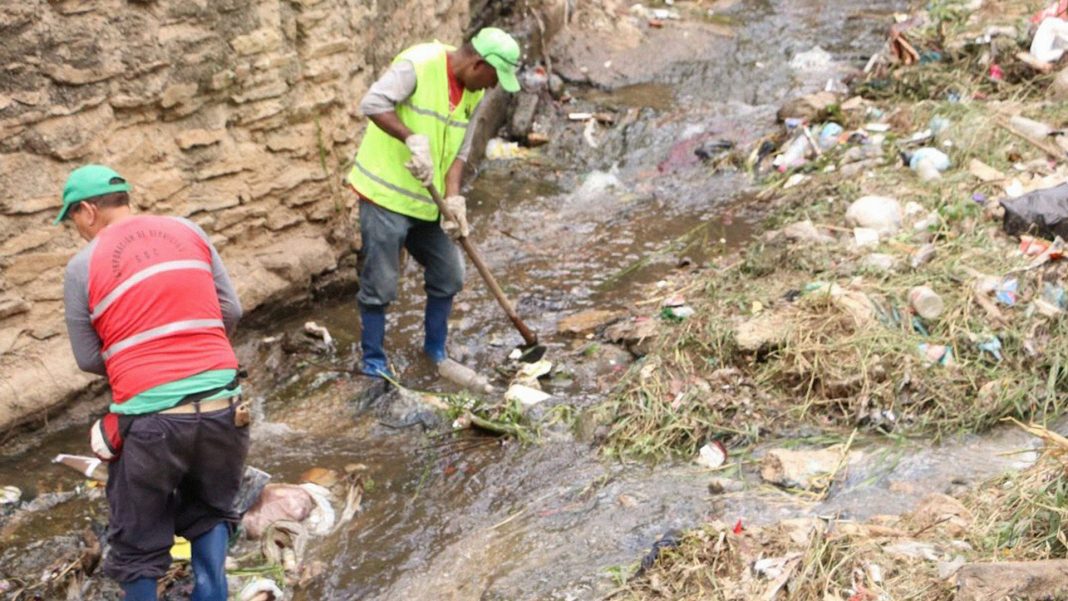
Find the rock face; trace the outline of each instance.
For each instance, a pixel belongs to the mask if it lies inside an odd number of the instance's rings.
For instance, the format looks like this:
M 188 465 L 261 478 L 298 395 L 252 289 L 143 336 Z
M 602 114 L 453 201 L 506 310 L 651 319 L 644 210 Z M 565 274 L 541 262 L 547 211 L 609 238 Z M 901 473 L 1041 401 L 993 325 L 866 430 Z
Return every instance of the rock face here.
M 63 325 L 62 278 L 65 263 L 83 244 L 71 228 L 52 226 L 65 176 L 78 165 L 93 161 L 113 166 L 133 183 L 133 201 L 139 210 L 189 217 L 206 229 L 219 249 L 248 311 L 306 288 L 313 276 L 335 269 L 339 257 L 354 247 L 349 212 L 355 196 L 341 184 L 366 123 L 357 108 L 362 95 L 395 54 L 412 43 L 433 38 L 459 42 L 470 19 L 470 2 L 462 0 L 393 0 L 371 3 L 355 0 L 249 0 L 128 2 L 124 0 L 28 0 L 0 6 L 0 161 L 0 268 L 0 428 L 69 400 L 92 380 L 75 369 Z

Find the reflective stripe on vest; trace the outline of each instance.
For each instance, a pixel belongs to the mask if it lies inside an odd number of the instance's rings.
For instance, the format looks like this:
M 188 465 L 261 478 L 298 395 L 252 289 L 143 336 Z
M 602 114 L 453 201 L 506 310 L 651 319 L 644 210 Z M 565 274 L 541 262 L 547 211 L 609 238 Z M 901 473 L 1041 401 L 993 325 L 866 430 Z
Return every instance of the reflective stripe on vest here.
M 90 317 L 91 321 L 95 321 L 121 296 L 137 284 L 155 275 L 169 271 L 193 269 L 206 271 L 210 273 L 212 269 L 208 262 L 194 260 L 176 260 L 153 265 L 135 273 L 124 281 L 112 291 L 94 307 Z
M 401 53 L 394 61 L 410 61 L 416 73 L 416 88 L 410 97 L 396 105 L 395 110 L 398 117 L 412 132 L 426 136 L 429 140 L 434 168 L 433 184 L 444 194 L 445 176 L 462 147 L 468 123 L 484 93 L 465 90 L 456 108 L 450 110 L 447 53 L 453 48 L 436 42 L 414 46 Z M 347 179 L 355 190 L 383 208 L 424 221 L 436 221 L 439 217 L 438 210 L 423 185 L 410 174 L 405 166 L 411 155 L 406 145 L 370 122 Z
M 223 329 L 225 327 L 222 320 L 212 319 L 200 319 L 174 322 L 143 331 L 114 343 L 102 351 L 101 358 L 106 361 L 117 353 L 142 343 L 175 333 L 190 330 L 217 328 Z

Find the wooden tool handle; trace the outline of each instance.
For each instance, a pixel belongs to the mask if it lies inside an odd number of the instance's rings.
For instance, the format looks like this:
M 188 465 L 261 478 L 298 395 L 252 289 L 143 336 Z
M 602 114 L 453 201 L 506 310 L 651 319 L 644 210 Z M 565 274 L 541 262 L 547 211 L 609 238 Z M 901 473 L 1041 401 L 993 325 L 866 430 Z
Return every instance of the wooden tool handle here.
M 458 240 L 500 305 L 523 338 L 527 345 L 536 345 L 538 340 L 537 336 L 522 320 L 519 316 L 485 263 L 473 241 L 462 235 Z M 453 216 L 446 206 L 440 194 L 432 184 L 428 190 L 443 216 L 447 219 L 455 222 Z

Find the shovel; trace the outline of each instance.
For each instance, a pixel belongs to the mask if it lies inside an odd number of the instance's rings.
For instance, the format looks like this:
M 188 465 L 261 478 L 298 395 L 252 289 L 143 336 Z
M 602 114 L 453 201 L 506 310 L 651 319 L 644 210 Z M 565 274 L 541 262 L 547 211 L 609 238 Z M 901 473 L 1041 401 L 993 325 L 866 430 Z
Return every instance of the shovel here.
M 518 360 L 528 363 L 538 362 L 546 353 L 546 347 L 538 343 L 538 337 L 520 318 L 486 265 L 472 240 L 465 236 L 461 236 L 457 239 L 502 308 L 523 338 L 524 344 L 518 348 L 522 353 Z M 435 187 L 432 185 L 427 188 L 439 210 L 447 219 L 455 221 L 445 206 L 442 197 Z

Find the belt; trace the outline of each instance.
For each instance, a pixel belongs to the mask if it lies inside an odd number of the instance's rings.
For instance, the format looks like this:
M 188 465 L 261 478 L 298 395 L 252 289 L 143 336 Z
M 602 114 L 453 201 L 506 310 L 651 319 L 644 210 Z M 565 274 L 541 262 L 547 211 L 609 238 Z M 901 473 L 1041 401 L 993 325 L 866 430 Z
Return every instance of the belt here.
M 234 403 L 236 397 L 230 397 L 207 401 L 197 401 L 181 404 L 166 410 L 159 411 L 158 414 L 179 414 L 206 413 L 220 410 L 228 408 Z

